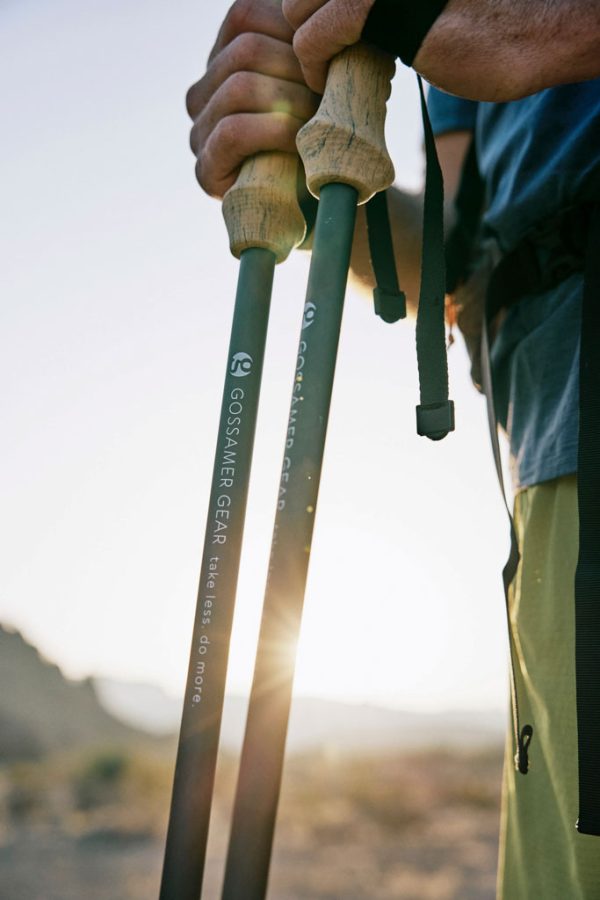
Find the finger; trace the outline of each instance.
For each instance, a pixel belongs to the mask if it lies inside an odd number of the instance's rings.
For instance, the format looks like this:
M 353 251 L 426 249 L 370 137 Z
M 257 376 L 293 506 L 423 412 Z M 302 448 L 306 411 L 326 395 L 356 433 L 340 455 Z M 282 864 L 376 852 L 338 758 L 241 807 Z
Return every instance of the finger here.
M 209 64 L 219 52 L 240 34 L 247 32 L 252 32 L 267 35 L 291 44 L 293 36 L 293 31 L 283 15 L 280 0 L 236 0 L 228 12 L 222 25 L 208 60 Z
M 284 113 L 247 113 L 231 116 L 221 120 L 204 145 L 196 164 L 196 176 L 202 188 L 211 196 L 221 198 L 234 182 L 244 159 L 260 151 L 279 150 L 296 154 L 295 138 L 301 124 L 300 120 Z
M 237 37 L 216 56 L 205 75 L 189 89 L 186 99 L 186 108 L 191 118 L 196 119 L 218 89 L 233 73 L 243 71 L 260 73 L 264 75 L 299 83 L 305 85 L 300 65 L 290 44 L 271 37 L 254 33 L 246 33 Z
M 329 0 L 282 0 L 282 11 L 285 18 L 292 28 L 296 30 L 311 16 Z
M 300 62 L 304 80 L 311 89 L 320 94 L 324 93 L 328 68 L 330 60 L 356 41 L 351 40 L 346 42 L 328 34 L 314 34 L 320 30 L 314 26 L 315 16 L 305 25 L 296 32 L 293 45 L 294 51 Z
M 242 113 L 284 113 L 299 120 L 299 124 L 306 122 L 316 111 L 318 98 L 305 86 L 251 72 L 236 72 L 228 78 L 206 105 L 191 131 L 190 142 L 193 152 L 198 155 L 202 147 L 221 119 Z
M 329 65 L 329 61 L 309 64 L 302 64 L 302 70 L 304 79 L 310 87 L 312 91 L 319 95 L 323 95 L 325 90 Z
M 294 50 L 300 61 L 306 82 L 313 90 L 322 93 L 325 87 L 326 71 L 329 60 L 347 47 L 359 41 L 370 8 L 374 0 L 330 0 L 327 4 L 318 9 L 295 33 L 293 43 Z

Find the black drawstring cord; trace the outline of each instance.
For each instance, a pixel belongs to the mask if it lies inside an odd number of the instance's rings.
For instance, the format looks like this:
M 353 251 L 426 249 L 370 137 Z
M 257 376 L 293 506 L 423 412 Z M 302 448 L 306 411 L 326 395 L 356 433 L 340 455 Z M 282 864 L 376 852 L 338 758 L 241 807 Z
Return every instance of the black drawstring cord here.
M 508 631 L 513 728 L 516 749 L 515 768 L 522 774 L 527 774 L 529 767 L 529 748 L 533 735 L 533 727 L 527 723 L 521 729 L 516 674 L 518 663 L 513 628 L 510 616 L 509 589 L 515 577 L 520 560 L 520 554 L 514 521 L 507 501 L 504 483 L 492 383 L 490 355 L 488 309 L 486 304 L 482 326 L 481 357 L 482 385 L 486 400 L 489 430 L 497 475 L 510 526 L 510 547 L 509 556 L 502 573 Z M 488 301 L 491 294 L 488 290 Z
M 533 729 L 531 725 L 524 725 L 520 732 L 518 742 L 518 751 L 515 757 L 515 766 L 521 774 L 527 774 L 529 767 L 529 748 L 533 735 Z

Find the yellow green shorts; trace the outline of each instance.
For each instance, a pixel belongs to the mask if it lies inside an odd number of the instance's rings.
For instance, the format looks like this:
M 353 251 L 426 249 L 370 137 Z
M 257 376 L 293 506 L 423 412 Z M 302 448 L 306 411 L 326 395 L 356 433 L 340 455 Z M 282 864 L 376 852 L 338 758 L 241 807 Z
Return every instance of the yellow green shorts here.
M 511 737 L 507 743 L 504 777 L 498 884 L 498 897 L 502 900 L 600 900 L 600 838 L 577 834 L 577 746 L 575 689 L 574 620 L 574 578 L 578 549 L 577 487 L 576 476 L 568 476 L 521 491 L 516 498 L 515 519 L 522 557 L 511 595 L 511 617 L 516 640 L 518 694 L 522 724 L 531 723 L 535 729 L 530 751 L 530 769 L 527 775 L 516 774 L 513 762 L 515 751 Z

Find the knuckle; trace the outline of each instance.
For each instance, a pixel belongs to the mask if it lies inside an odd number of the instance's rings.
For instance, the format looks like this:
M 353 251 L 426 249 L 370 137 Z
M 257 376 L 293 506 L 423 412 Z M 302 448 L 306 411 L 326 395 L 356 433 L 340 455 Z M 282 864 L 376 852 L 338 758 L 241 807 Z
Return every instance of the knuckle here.
M 293 15 L 294 11 L 294 7 L 293 0 L 282 0 L 282 11 L 284 16 L 290 25 L 292 25 Z
M 236 0 L 230 9 L 227 15 L 228 23 L 234 33 L 240 33 L 246 31 L 252 20 L 253 7 L 254 5 L 253 0 Z
M 235 179 L 241 160 L 239 148 L 235 138 L 235 130 L 227 127 L 214 131 L 204 145 L 201 152 L 198 156 L 195 167 L 196 178 L 201 187 L 209 196 L 220 199 L 231 185 Z
M 185 97 L 185 102 L 186 110 L 188 114 L 191 118 L 194 118 L 194 113 L 195 105 L 194 101 L 196 93 L 196 83 L 187 90 Z
M 238 117 L 231 115 L 220 120 L 215 127 L 211 136 L 211 143 L 216 152 L 221 156 L 229 155 L 236 152 L 241 147 L 243 132 Z
M 232 181 L 234 176 L 220 177 L 214 166 L 201 156 L 196 163 L 195 170 L 196 180 L 204 192 L 209 196 L 214 198 L 221 199 Z
M 233 68 L 242 69 L 253 68 L 259 63 L 264 49 L 264 41 L 262 35 L 252 32 L 247 32 L 237 36 L 231 43 L 229 50 L 232 57 Z
M 197 119 L 205 107 L 212 91 L 210 72 L 207 71 L 205 75 L 191 86 L 187 91 L 185 101 L 188 114 L 192 119 Z
M 312 62 L 311 46 L 311 42 L 306 36 L 306 29 L 301 29 L 295 32 L 293 43 L 293 49 L 295 54 L 301 63 Z
M 256 79 L 253 73 L 242 71 L 238 71 L 230 75 L 223 87 L 224 92 L 226 92 L 230 102 L 237 106 L 246 105 L 253 96 L 256 88 Z
M 198 156 L 199 150 L 198 132 L 198 128 L 197 124 L 192 127 L 190 131 L 189 140 L 189 145 L 192 152 L 195 156 Z
M 282 12 L 289 25 L 294 29 L 298 27 L 301 23 L 298 13 L 297 4 L 296 0 L 282 0 Z

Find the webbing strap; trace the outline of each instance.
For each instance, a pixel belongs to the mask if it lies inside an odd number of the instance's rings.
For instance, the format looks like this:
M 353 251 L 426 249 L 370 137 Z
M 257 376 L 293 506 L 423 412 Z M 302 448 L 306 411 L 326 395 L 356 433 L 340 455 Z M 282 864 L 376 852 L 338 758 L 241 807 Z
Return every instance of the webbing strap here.
M 366 205 L 366 218 L 371 262 L 376 283 L 373 293 L 376 314 L 384 321 L 391 324 L 406 316 L 406 297 L 399 285 L 395 260 L 387 200 L 387 190 L 374 195 Z
M 489 325 L 500 308 L 509 308 L 524 293 L 548 289 L 573 271 L 582 268 L 582 234 L 587 233 L 581 330 L 578 474 L 579 534 L 579 556 L 575 579 L 576 680 L 578 735 L 579 795 L 578 832 L 600 836 L 600 456 L 598 452 L 600 445 L 600 207 L 586 206 L 565 211 L 547 224 L 546 231 L 557 242 L 551 253 L 546 271 L 541 270 L 531 247 L 541 242 L 536 233 L 525 240 L 496 267 L 488 288 L 482 338 L 482 376 L 495 464 L 510 522 L 511 550 L 502 575 L 508 616 L 514 727 L 517 750 L 516 763 L 518 770 L 526 773 L 528 766 L 528 749 L 533 733 L 531 726 L 520 727 L 515 671 L 517 662 L 508 606 L 508 590 L 517 570 L 519 555 L 516 533 L 505 496 L 492 387 L 489 348 Z
M 445 302 L 446 280 L 444 249 L 443 202 L 443 178 L 436 151 L 433 133 L 429 117 L 421 78 L 417 75 L 419 87 L 425 139 L 426 171 L 423 218 L 421 281 L 416 330 L 417 354 L 420 388 L 420 404 L 417 408 L 417 432 L 434 440 L 441 439 L 454 429 L 454 405 L 448 398 L 448 374 L 445 327 Z
M 579 555 L 575 578 L 576 642 L 576 674 L 579 780 L 579 816 L 576 827 L 580 833 L 600 836 L 600 458 L 600 442 L 600 207 L 596 207 L 592 216 L 587 246 L 582 311 L 580 365 L 580 411 L 578 459 Z
M 426 173 L 423 216 L 421 280 L 416 330 L 417 357 L 420 389 L 420 404 L 417 408 L 417 433 L 433 440 L 441 439 L 454 429 L 454 406 L 448 395 L 448 374 L 445 327 L 445 304 L 446 282 L 444 239 L 443 181 L 428 113 L 421 79 L 417 75 L 421 101 L 426 153 Z M 377 286 L 374 291 L 376 313 L 386 322 L 394 322 L 405 315 L 405 296 L 398 285 L 386 194 L 374 195 L 367 205 L 367 224 L 372 265 Z

